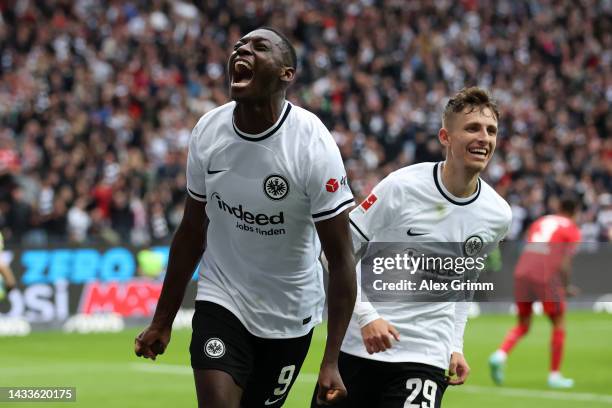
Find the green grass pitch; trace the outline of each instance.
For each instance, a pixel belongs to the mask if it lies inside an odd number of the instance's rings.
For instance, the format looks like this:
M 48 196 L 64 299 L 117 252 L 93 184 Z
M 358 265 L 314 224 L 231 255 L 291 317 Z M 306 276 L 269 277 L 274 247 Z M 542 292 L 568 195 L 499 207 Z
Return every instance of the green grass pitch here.
M 75 386 L 77 390 L 77 403 L 0 403 L 0 408 L 12 406 L 19 407 L 133 407 L 196 407 L 194 390 L 189 364 L 188 346 L 190 335 L 188 330 L 175 331 L 168 351 L 155 362 L 136 358 L 133 353 L 133 339 L 138 330 L 132 329 L 121 333 L 83 335 L 54 332 L 36 333 L 24 338 L 0 338 L 0 386 Z M 573 312 L 568 315 L 566 353 L 563 370 L 566 375 L 576 380 L 576 387 L 570 391 L 550 391 L 545 384 L 549 359 L 549 326 L 544 317 L 537 317 L 527 338 L 522 341 L 508 361 L 507 384 L 503 387 L 495 387 L 488 378 L 487 356 L 494 350 L 514 321 L 511 316 L 488 315 L 469 320 L 465 338 L 467 359 L 473 370 L 467 385 L 447 389 L 443 406 L 457 408 L 492 407 L 549 408 L 612 407 L 612 315 Z M 324 330 L 319 328 L 315 334 L 309 355 L 284 407 L 295 408 L 308 407 L 324 343 Z

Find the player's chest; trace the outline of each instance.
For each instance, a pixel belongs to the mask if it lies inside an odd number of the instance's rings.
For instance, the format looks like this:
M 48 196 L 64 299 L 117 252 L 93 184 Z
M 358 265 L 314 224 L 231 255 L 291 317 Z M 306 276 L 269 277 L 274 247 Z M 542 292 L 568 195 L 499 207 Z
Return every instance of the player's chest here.
M 300 178 L 295 175 L 295 163 L 280 149 L 274 149 L 267 146 L 254 143 L 232 143 L 215 150 L 211 155 L 205 170 L 205 183 L 210 203 L 217 206 L 222 211 L 242 207 L 242 212 L 246 211 L 256 214 L 264 210 L 286 209 L 300 204 L 304 199 Z
M 494 242 L 498 234 L 496 224 L 475 208 L 469 208 L 443 203 L 433 203 L 416 208 L 408 208 L 403 211 L 398 211 L 389 238 L 396 242 L 425 242 L 448 243 L 459 243 L 470 245 L 486 242 Z

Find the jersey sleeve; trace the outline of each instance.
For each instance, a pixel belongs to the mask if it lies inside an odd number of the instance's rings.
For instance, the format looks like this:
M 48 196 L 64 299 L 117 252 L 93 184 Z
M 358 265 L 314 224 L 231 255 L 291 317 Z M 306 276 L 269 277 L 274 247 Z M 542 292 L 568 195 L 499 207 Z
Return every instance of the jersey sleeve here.
M 452 342 L 451 352 L 463 353 L 464 335 L 466 325 L 467 321 L 470 303 L 468 302 L 455 302 L 455 308 L 454 321 L 455 329 Z
M 361 269 L 360 265 L 357 265 L 356 270 L 357 291 L 357 295 L 354 307 L 354 312 L 356 316 L 359 327 L 362 328 L 373 321 L 379 319 L 380 315 L 375 308 L 370 302 L 365 293 L 361 289 Z
M 494 247 L 506 238 L 510 229 L 512 222 L 512 212 L 508 206 L 508 211 L 504 216 L 503 221 L 499 227 L 498 232 L 495 237 Z
M 199 122 L 194 128 L 191 135 L 189 145 L 186 174 L 187 184 L 187 191 L 190 196 L 197 201 L 206 202 L 206 192 L 205 179 L 206 171 L 203 157 L 201 157 L 201 150 L 198 149 L 200 145 L 198 142 L 201 138 Z
M 388 209 L 391 204 L 387 201 L 391 195 L 389 190 L 393 187 L 393 182 L 389 176 L 380 182 L 359 206 L 352 210 L 349 215 L 349 219 L 353 242 L 354 252 L 357 253 L 379 231 L 384 228 L 389 222 Z M 358 324 L 362 328 L 371 322 L 381 317 L 375 308 L 369 301 L 366 295 L 361 289 L 361 266 L 357 265 L 357 279 L 358 291 L 354 309 Z
M 329 132 L 325 129 L 328 135 L 323 135 L 317 142 L 312 152 L 311 166 L 311 171 L 309 179 L 307 183 L 307 194 L 310 199 L 310 211 L 315 222 L 321 221 L 332 218 L 353 205 L 354 201 L 352 193 L 348 184 L 348 181 L 340 153 L 338 148 Z
M 359 250 L 363 244 L 369 242 L 375 234 L 388 226 L 391 218 L 390 213 L 392 206 L 391 200 L 393 199 L 391 192 L 394 184 L 390 176 L 382 180 L 365 199 L 361 204 L 351 211 L 349 218 L 352 233 L 355 252 Z
M 356 274 L 357 290 L 356 299 L 353 311 L 357 319 L 360 328 L 361 328 L 380 317 L 377 311 L 369 301 L 366 294 L 361 291 L 361 268 L 358 263 L 356 266 Z M 325 271 L 328 273 L 329 269 L 327 259 L 324 252 L 322 252 L 320 260 Z

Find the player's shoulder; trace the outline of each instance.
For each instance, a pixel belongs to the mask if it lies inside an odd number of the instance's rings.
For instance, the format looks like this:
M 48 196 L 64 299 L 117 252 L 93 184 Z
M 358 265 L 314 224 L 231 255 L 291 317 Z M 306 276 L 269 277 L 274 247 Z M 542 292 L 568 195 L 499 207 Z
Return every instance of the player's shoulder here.
M 415 164 L 403 167 L 392 172 L 385 178 L 385 183 L 392 184 L 401 187 L 403 191 L 422 190 L 427 185 L 433 183 L 433 170 L 436 164 L 435 162 L 423 162 L 421 163 Z
M 550 223 L 554 223 L 558 228 L 567 229 L 571 229 L 575 227 L 577 228 L 575 222 L 571 219 L 565 216 L 557 214 L 547 214 L 541 216 L 534 221 L 534 224 L 538 223 L 538 224 L 546 222 Z
M 288 119 L 291 129 L 295 130 L 299 139 L 303 143 L 313 145 L 321 144 L 326 145 L 331 144 L 336 145 L 332 135 L 325 125 L 316 114 L 306 109 L 291 103 L 291 114 Z
M 420 163 L 414 164 L 407 166 L 401 168 L 390 173 L 389 176 L 400 179 L 404 180 L 415 181 L 410 179 L 413 177 L 427 175 L 433 178 L 433 170 L 436 164 L 435 162 L 422 162 Z
M 512 210 L 510 206 L 506 200 L 491 186 L 488 183 L 481 179 L 481 192 L 484 204 L 486 203 L 488 211 L 492 211 L 499 215 L 504 222 L 508 224 L 512 221 Z
M 433 169 L 435 163 L 426 162 L 408 166 L 395 170 L 382 179 L 374 189 L 374 195 L 384 197 L 387 202 L 392 202 L 396 201 L 405 207 L 408 202 L 417 204 L 424 191 L 431 189 Z
M 298 121 L 305 126 L 324 126 L 322 122 L 316 114 L 304 108 L 289 102 L 291 106 L 292 113 L 292 117 L 291 117 L 294 121 Z
M 562 215 L 550 215 L 550 217 L 555 217 L 560 228 L 564 229 L 566 233 L 570 236 L 577 233 L 580 234 L 580 229 L 576 222 L 572 218 Z
M 194 128 L 194 135 L 200 135 L 205 134 L 204 130 L 211 126 L 217 126 L 220 124 L 224 124 L 231 123 L 233 112 L 235 105 L 235 101 L 231 101 L 222 105 L 212 109 L 201 116 L 197 122 Z

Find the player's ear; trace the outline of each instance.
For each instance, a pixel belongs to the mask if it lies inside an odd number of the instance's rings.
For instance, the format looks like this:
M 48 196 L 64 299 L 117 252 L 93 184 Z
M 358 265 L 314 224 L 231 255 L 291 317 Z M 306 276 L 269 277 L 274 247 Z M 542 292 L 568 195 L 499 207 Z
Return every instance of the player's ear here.
M 447 129 L 443 127 L 439 130 L 438 134 L 438 138 L 441 144 L 445 147 L 451 146 L 450 145 L 450 137 L 449 133 Z
M 296 70 L 292 67 L 285 66 L 281 68 L 280 79 L 282 81 L 288 83 L 292 82 L 295 76 Z

